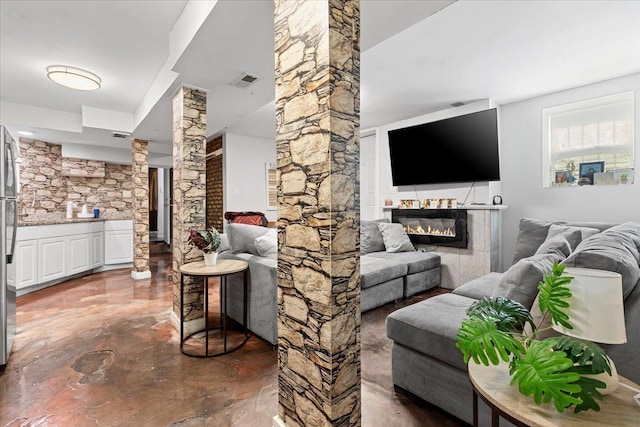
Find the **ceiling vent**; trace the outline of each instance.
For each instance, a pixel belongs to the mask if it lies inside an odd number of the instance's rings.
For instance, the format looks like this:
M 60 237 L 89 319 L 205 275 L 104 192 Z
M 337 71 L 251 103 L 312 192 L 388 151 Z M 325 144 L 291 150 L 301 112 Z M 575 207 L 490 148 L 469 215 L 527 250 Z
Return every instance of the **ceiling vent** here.
M 112 135 L 115 138 L 119 138 L 123 139 L 128 137 L 131 135 L 128 133 L 122 132 L 118 132 L 114 131 L 113 130 Z
M 459 107 L 465 105 L 465 103 L 461 102 L 455 102 L 451 104 L 449 104 L 453 107 Z
M 256 82 L 261 79 L 261 77 L 243 72 L 237 79 L 230 83 L 230 85 L 239 88 L 244 89 L 252 85 Z

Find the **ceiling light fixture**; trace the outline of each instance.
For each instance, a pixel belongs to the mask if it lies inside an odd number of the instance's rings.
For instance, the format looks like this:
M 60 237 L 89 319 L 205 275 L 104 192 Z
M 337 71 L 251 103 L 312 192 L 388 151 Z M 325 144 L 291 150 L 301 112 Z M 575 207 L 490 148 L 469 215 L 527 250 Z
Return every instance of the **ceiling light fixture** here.
M 47 77 L 53 81 L 63 86 L 78 90 L 88 91 L 100 89 L 102 81 L 100 77 L 93 73 L 86 70 L 70 66 L 62 65 L 52 65 L 47 67 Z
M 34 134 L 33 132 L 27 131 L 17 131 L 18 134 L 24 136 L 33 136 Z

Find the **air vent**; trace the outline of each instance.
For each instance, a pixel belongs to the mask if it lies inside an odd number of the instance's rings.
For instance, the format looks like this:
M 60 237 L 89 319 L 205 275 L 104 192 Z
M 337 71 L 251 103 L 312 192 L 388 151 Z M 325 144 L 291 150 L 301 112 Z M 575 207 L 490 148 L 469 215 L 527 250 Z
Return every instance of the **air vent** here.
M 261 79 L 261 77 L 254 75 L 246 73 L 242 73 L 237 79 L 230 83 L 231 86 L 237 87 L 243 89 L 244 89 L 250 86 L 260 79 Z
M 129 137 L 130 135 L 129 133 L 121 132 L 117 132 L 113 131 L 112 134 L 113 137 L 115 138 L 119 138 L 123 139 Z
M 465 105 L 465 103 L 461 102 L 455 102 L 451 104 L 449 104 L 453 107 L 459 107 Z

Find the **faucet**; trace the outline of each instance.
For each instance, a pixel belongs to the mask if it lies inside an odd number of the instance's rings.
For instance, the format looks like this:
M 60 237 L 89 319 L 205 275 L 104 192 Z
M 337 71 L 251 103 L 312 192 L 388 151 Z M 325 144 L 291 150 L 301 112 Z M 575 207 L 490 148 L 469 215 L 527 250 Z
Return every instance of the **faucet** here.
M 31 207 L 35 207 L 36 197 L 36 192 L 34 186 L 30 183 L 24 183 L 21 187 L 21 192 L 20 192 L 22 195 L 25 187 L 29 187 L 31 191 L 32 194 Z M 24 196 L 21 198 L 23 199 L 22 208 L 22 216 L 23 214 L 25 216 L 29 214 L 26 212 L 26 205 L 24 202 Z

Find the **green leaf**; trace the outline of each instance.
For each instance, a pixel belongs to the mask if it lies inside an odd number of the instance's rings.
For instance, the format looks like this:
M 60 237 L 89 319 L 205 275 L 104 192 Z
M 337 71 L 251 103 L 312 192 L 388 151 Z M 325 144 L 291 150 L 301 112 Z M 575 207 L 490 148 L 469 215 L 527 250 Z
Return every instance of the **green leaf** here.
M 513 359 L 511 367 L 512 380 L 511 384 L 517 382 L 521 393 L 526 396 L 532 395 L 536 404 L 547 403 L 553 400 L 558 412 L 564 412 L 565 408 L 575 404 L 580 404 L 584 401 L 574 395 L 581 392 L 581 386 L 576 383 L 580 378 L 579 374 L 566 371 L 573 366 L 573 361 L 566 357 L 566 353 L 562 351 L 552 351 L 557 340 L 551 339 L 544 341 L 532 340 L 524 356 Z
M 471 357 L 477 365 L 481 363 L 488 367 L 490 361 L 494 365 L 499 364 L 499 358 L 506 362 L 509 360 L 509 354 L 520 354 L 525 351 L 521 343 L 509 333 L 498 330 L 495 322 L 476 318 L 471 318 L 463 321 L 461 326 L 458 331 L 456 346 L 462 351 L 465 363 L 467 363 Z
M 547 311 L 551 315 L 553 323 L 561 325 L 568 329 L 573 329 L 572 325 L 568 322 L 569 317 L 564 310 L 569 307 L 568 299 L 572 296 L 569 285 L 573 277 L 562 275 L 564 271 L 564 266 L 554 261 L 552 273 L 543 277 L 543 281 L 539 283 L 538 287 L 539 293 L 539 304 L 541 312 L 545 313 Z
M 518 302 L 502 297 L 498 297 L 494 299 L 484 298 L 473 303 L 467 310 L 467 315 L 471 318 L 479 318 L 496 323 L 497 329 L 504 332 L 519 331 L 523 328 L 525 323 L 530 323 L 533 327 L 534 323 L 530 313 L 523 305 Z
M 582 373 L 597 374 L 606 372 L 611 376 L 611 368 L 610 363 L 605 351 L 599 346 L 593 342 L 572 337 L 567 336 L 556 338 L 557 342 L 555 349 L 567 352 L 568 356 L 572 359 L 574 363 L 587 369 L 580 370 L 575 372 Z
M 576 405 L 574 409 L 574 413 L 578 413 L 587 410 L 592 409 L 596 411 L 600 411 L 600 405 L 594 400 L 597 399 L 603 401 L 603 396 L 596 388 L 605 388 L 607 384 L 594 378 L 582 377 L 576 382 L 580 387 L 580 391 L 576 393 L 572 393 L 573 396 L 581 400 L 583 402 Z

